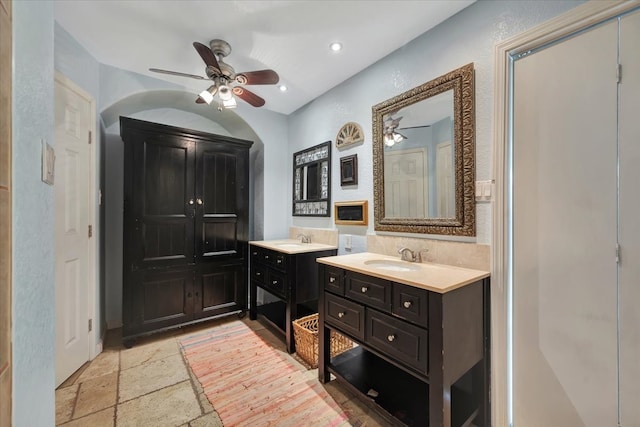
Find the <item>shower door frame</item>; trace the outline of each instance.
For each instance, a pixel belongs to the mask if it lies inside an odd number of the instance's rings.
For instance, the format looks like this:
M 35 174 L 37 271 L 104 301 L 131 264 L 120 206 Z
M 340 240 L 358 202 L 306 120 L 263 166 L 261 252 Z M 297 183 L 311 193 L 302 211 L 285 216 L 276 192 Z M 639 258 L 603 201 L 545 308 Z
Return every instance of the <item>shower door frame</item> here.
M 494 49 L 494 100 L 493 123 L 494 143 L 493 158 L 495 187 L 493 213 L 492 254 L 491 320 L 492 328 L 491 370 L 493 374 L 491 382 L 491 401 L 492 425 L 501 426 L 509 426 L 512 419 L 510 390 L 512 361 L 508 343 L 512 324 L 511 301 L 512 295 L 510 269 L 512 261 L 510 257 L 511 248 L 512 180 L 510 141 L 512 131 L 510 118 L 512 106 L 511 91 L 513 58 L 525 52 L 548 44 L 637 8 L 640 4 L 638 0 L 621 0 L 608 2 L 591 1 L 577 7 L 555 18 L 496 45 Z

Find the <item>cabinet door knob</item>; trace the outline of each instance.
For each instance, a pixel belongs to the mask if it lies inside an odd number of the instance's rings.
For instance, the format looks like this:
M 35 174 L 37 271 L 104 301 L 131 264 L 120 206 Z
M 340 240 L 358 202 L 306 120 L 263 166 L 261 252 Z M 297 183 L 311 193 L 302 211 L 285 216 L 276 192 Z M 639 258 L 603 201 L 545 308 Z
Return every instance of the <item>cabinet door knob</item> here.
M 390 342 L 393 342 L 394 341 L 396 337 L 395 334 L 391 334 L 387 336 L 387 340 Z
M 256 272 L 256 276 L 261 276 L 261 272 Z
M 282 259 L 277 259 L 277 263 L 280 264 L 282 263 Z
M 345 312 L 339 312 L 338 315 L 339 318 L 343 318 L 345 316 Z
M 368 287 L 364 286 L 361 288 L 361 292 L 364 293 L 366 293 L 368 291 Z
M 334 283 L 336 279 L 334 278 L 336 277 L 330 277 L 329 280 L 330 283 Z
M 189 205 L 194 205 L 194 199 L 190 199 L 188 202 Z
M 277 280 L 273 280 L 272 283 L 274 285 L 275 285 L 279 282 Z
M 407 309 L 411 307 L 412 306 L 412 302 L 410 301 L 407 301 L 403 302 L 403 304 L 404 308 L 408 308 Z
M 196 201 L 196 202 L 198 205 L 202 205 L 203 204 L 203 200 L 200 198 L 199 197 Z
M 264 256 L 265 259 L 269 259 L 269 256 L 267 255 Z

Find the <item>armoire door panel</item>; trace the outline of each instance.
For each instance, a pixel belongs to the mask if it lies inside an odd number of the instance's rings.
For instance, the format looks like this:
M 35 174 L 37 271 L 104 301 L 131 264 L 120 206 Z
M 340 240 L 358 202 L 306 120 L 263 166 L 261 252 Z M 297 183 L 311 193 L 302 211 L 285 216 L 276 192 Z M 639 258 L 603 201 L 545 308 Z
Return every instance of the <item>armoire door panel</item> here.
M 196 289 L 195 293 L 196 297 L 195 303 L 194 314 L 195 318 L 223 314 L 228 312 L 246 309 L 246 278 L 244 273 L 243 264 L 234 264 L 210 266 L 210 264 L 197 268 L 198 272 L 195 285 Z
M 186 319 L 191 311 L 191 307 L 193 303 L 193 273 L 189 271 L 170 272 L 166 271 L 152 271 L 143 278 L 140 284 L 140 292 L 142 312 L 142 323 L 146 325 L 162 323 L 171 323 L 178 319 Z
M 138 235 L 139 249 L 135 263 L 138 268 L 161 268 L 194 263 L 194 219 L 195 209 L 194 190 L 195 146 L 193 142 L 185 139 L 155 136 L 144 136 L 144 142 L 134 147 L 134 195 L 131 202 L 133 212 L 135 229 Z
M 220 256 L 233 255 L 238 254 L 237 223 L 237 218 L 234 216 L 230 218 L 221 217 L 203 218 L 202 223 L 202 251 L 198 255 L 204 259 L 212 259 Z
M 189 256 L 190 248 L 187 247 L 189 230 L 188 229 L 191 225 L 191 221 L 179 220 L 173 220 L 155 221 L 147 218 L 141 229 L 144 248 L 143 253 L 143 262 L 160 261 L 177 261 L 182 264 L 192 262 L 192 260 Z
M 158 216 L 179 215 L 186 216 L 185 201 L 192 197 L 191 183 L 189 177 L 192 173 L 189 161 L 189 148 L 191 144 L 167 145 L 151 140 L 144 144 L 144 161 L 143 166 L 145 203 L 143 212 L 145 216 Z
M 198 196 L 203 200 L 202 209 L 203 215 L 214 214 L 224 214 L 235 213 L 237 208 L 237 155 L 232 153 L 221 153 L 213 152 L 214 147 L 207 147 L 198 151 L 198 174 L 204 178 L 200 182 L 202 187 L 198 189 Z

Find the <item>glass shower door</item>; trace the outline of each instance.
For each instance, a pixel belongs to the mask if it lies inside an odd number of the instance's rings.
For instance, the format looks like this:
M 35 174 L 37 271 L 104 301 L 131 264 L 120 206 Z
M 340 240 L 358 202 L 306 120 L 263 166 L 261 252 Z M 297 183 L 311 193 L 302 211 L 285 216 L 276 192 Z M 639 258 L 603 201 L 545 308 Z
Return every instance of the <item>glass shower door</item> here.
M 618 32 L 617 22 L 612 22 L 527 55 L 514 62 L 513 205 L 513 348 L 513 420 L 516 427 L 562 426 L 617 426 L 618 412 L 617 266 L 615 256 L 617 233 L 617 86 L 615 78 Z

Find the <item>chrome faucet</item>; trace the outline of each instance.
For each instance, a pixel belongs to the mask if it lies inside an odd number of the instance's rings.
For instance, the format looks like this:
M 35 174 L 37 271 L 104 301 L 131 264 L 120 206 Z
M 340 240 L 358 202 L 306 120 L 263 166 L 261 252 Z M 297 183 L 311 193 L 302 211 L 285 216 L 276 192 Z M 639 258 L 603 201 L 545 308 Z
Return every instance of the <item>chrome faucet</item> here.
M 400 253 L 401 255 L 401 260 L 410 262 L 414 262 L 418 261 L 415 253 L 410 249 L 406 247 L 403 247 L 398 250 L 399 255 Z
M 300 234 L 296 237 L 301 238 L 301 243 L 311 243 L 311 237 L 310 235 Z

